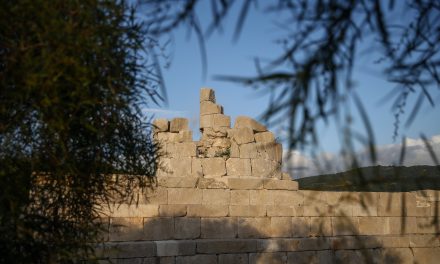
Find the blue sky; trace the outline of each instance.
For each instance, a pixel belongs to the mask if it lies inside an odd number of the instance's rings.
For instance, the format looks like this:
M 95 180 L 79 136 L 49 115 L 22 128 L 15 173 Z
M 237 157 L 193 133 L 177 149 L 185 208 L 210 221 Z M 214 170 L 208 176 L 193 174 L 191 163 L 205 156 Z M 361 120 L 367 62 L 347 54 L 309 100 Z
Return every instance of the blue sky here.
M 210 87 L 215 89 L 217 102 L 224 106 L 225 114 L 230 115 L 233 121 L 237 115 L 244 115 L 256 118 L 263 112 L 268 102 L 268 97 L 250 88 L 239 84 L 214 80 L 215 75 L 225 75 L 251 76 L 255 74 L 254 58 L 273 58 L 282 51 L 274 41 L 277 37 L 281 37 L 283 33 L 274 25 L 274 16 L 264 15 L 259 12 L 250 12 L 238 41 L 233 43 L 233 35 L 238 11 L 236 7 L 225 22 L 222 33 L 215 32 L 206 42 L 208 61 L 207 78 L 203 78 L 200 48 L 195 35 L 188 36 L 186 28 L 182 27 L 174 33 L 169 50 L 172 54 L 170 67 L 163 70 L 167 91 L 169 98 L 168 107 L 162 107 L 163 112 L 157 112 L 156 117 L 169 117 L 182 116 L 190 118 L 193 131 L 198 130 L 199 101 L 198 96 L 201 87 Z M 372 62 L 380 56 L 371 52 L 358 58 L 354 74 L 358 93 L 369 115 L 375 133 L 376 143 L 380 145 L 393 144 L 392 138 L 394 117 L 391 108 L 391 100 L 380 105 L 379 101 L 393 88 L 393 84 L 388 83 L 378 70 L 378 65 Z M 440 133 L 440 122 L 436 120 L 440 115 L 440 106 L 432 108 L 426 101 L 417 118 L 409 128 L 401 127 L 400 133 L 412 138 L 419 138 L 421 131 L 429 138 Z M 320 140 L 324 150 L 336 154 L 340 149 L 337 132 L 332 125 L 326 127 L 322 125 L 320 129 Z M 202 6 L 199 13 L 201 22 L 210 21 L 209 14 L 211 13 Z M 362 123 L 360 119 L 356 117 L 355 124 L 361 130 Z M 198 134 L 194 132 L 194 139 L 198 140 Z M 435 100 L 440 102 L 437 92 Z M 407 108 L 407 114 L 411 108 Z

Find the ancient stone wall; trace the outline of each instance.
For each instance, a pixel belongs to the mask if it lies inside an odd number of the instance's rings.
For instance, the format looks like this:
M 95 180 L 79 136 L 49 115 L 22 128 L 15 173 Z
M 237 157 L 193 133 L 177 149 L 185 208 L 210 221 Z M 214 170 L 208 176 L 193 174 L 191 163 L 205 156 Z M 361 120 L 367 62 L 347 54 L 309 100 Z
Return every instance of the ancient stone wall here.
M 440 191 L 422 191 L 397 193 L 375 192 L 327 192 L 298 190 L 298 184 L 280 170 L 282 149 L 265 127 L 250 118 L 240 117 L 235 121 L 234 128 L 230 129 L 230 118 L 223 114 L 223 108 L 216 103 L 213 90 L 201 89 L 201 140 L 193 142 L 187 119 L 158 120 L 154 137 L 163 145 L 160 169 L 157 176 L 157 185 L 138 206 L 121 204 L 111 208 L 105 218 L 108 223 L 108 232 L 103 233 L 107 243 L 100 248 L 102 261 L 110 260 L 116 263 L 324 263 L 438 263 L 440 258 L 439 221 Z

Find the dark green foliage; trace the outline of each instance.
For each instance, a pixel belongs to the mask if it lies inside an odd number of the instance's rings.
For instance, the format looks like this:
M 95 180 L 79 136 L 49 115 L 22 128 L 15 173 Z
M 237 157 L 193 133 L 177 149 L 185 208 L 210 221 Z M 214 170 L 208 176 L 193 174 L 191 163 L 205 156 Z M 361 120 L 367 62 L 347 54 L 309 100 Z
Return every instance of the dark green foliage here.
M 153 67 L 144 67 L 149 57 L 148 50 L 144 49 L 146 38 L 141 24 L 137 23 L 131 10 L 124 1 L 72 0 L 47 1 L 43 0 L 16 0 L 0 2 L 0 203 L 0 263 L 34 263 L 69 262 L 92 253 L 91 242 L 98 242 L 101 223 L 99 215 L 105 204 L 121 200 L 133 201 L 136 197 L 135 188 L 145 189 L 150 185 L 156 166 L 155 146 L 150 140 L 148 123 L 139 109 L 151 100 L 156 101 L 161 99 L 157 92 L 160 82 L 152 77 Z M 122 177 L 114 176 L 121 173 L 139 176 Z

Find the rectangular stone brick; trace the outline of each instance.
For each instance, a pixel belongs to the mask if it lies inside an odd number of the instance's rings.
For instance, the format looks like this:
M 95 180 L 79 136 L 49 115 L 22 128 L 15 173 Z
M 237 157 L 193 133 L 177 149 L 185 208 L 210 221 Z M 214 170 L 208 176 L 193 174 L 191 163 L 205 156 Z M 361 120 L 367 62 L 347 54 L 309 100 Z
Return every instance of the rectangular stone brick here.
M 265 179 L 264 182 L 264 187 L 265 189 L 284 190 L 298 190 L 298 183 L 297 181 L 289 180 L 279 180 Z
M 167 204 L 168 202 L 168 196 L 167 189 L 159 186 L 160 187 L 156 187 L 149 189 L 144 190 L 146 191 L 145 195 L 140 195 L 140 199 L 139 203 L 150 204 Z
M 217 257 L 214 253 L 214 255 L 202 255 L 186 256 L 182 256 L 176 257 L 176 264 L 185 264 L 204 263 L 209 263 L 216 264 L 217 262 Z
M 330 238 L 331 247 L 333 250 L 350 249 L 361 249 L 376 248 L 380 248 L 382 247 L 381 240 L 374 236 L 341 236 L 337 237 L 334 237 Z
M 126 217 L 110 218 L 109 233 L 109 241 L 121 241 L 138 240 L 142 239 L 143 235 L 143 217 L 134 217 L 130 218 Z
M 268 132 L 260 132 L 255 134 L 255 141 L 259 143 L 265 143 L 274 142 L 275 140 L 274 134 L 272 132 L 266 131 Z
M 327 205 L 323 204 L 318 204 L 314 205 L 309 205 L 303 206 L 303 215 L 306 216 L 330 216 L 334 215 L 332 208 L 333 210 L 333 208 Z
M 270 226 L 270 218 L 266 217 L 258 217 L 250 218 L 240 217 L 238 221 L 238 237 L 241 238 L 261 238 L 268 237 L 270 234 L 271 229 Z
M 173 188 L 195 188 L 198 180 L 197 178 L 187 177 L 159 177 L 161 178 L 157 178 L 158 184 L 158 185 L 162 187 Z
M 202 202 L 202 190 L 198 189 L 184 188 L 169 188 L 168 191 L 168 200 L 169 204 L 185 204 L 183 205 L 190 204 L 188 205 L 195 204 L 201 204 Z
M 298 251 L 318 250 L 323 250 L 330 249 L 331 247 L 331 241 L 329 238 L 323 237 L 311 237 L 309 238 L 300 238 L 299 240 Z
M 230 263 L 239 264 L 248 264 L 249 262 L 248 254 L 221 254 L 217 257 L 219 257 L 218 262 L 220 264 L 232 264 Z
M 411 235 L 409 236 L 410 240 L 410 247 L 414 248 L 425 247 L 439 247 L 440 245 L 440 241 L 438 238 L 438 236 L 430 234 L 425 235 L 415 234 L 416 235 Z
M 223 114 L 223 111 L 222 106 L 210 101 L 204 101 L 200 102 L 200 115 L 215 114 Z
M 313 236 L 332 236 L 332 226 L 331 217 L 311 217 L 310 220 L 310 235 Z
M 293 233 L 293 228 L 291 223 L 292 219 L 291 217 L 271 217 L 271 229 L 270 236 L 273 237 L 288 237 L 286 238 L 292 237 Z
M 358 218 L 356 217 L 332 217 L 332 228 L 333 236 L 334 236 L 354 235 L 358 234 L 359 230 L 359 225 Z
M 282 205 L 268 205 L 267 208 L 267 215 L 270 216 L 297 216 L 296 208 L 294 206 Z
M 236 238 L 238 231 L 238 225 L 237 218 L 233 217 L 225 217 L 221 218 L 201 218 L 201 238 Z
M 240 145 L 243 144 L 250 143 L 255 141 L 254 136 L 253 130 L 251 128 L 243 127 L 244 128 L 239 128 L 229 129 L 228 132 L 228 137 L 230 138 L 238 144 Z
M 256 252 L 256 246 L 257 240 L 253 239 L 216 239 L 212 240 L 208 239 L 202 240 L 197 240 L 197 253 L 206 254 L 230 253 L 239 253 Z
M 130 218 L 135 217 L 152 217 L 160 215 L 159 214 L 159 210 L 158 212 L 159 205 L 155 204 L 140 204 L 136 205 L 136 204 L 131 205 L 127 204 L 117 204 L 113 205 L 110 205 L 110 208 L 106 207 L 104 213 L 106 216 L 113 217 L 126 217 Z
M 159 217 L 157 218 L 144 218 L 143 237 L 144 240 L 161 240 L 172 239 L 174 235 L 174 219 L 171 217 Z
M 440 259 L 440 248 L 415 248 L 413 249 L 414 259 L 418 262 L 416 263 L 434 264 L 438 263 Z M 411 251 L 406 253 L 408 254 L 406 255 L 412 256 Z
M 272 193 L 273 201 L 274 199 L 274 204 L 279 205 L 290 205 L 301 206 L 303 203 L 303 195 L 299 192 L 295 191 L 283 190 L 268 190 L 268 192 Z
M 171 256 L 190 255 L 194 255 L 196 251 L 196 243 L 193 241 L 166 240 L 168 241 L 155 241 L 156 245 L 157 252 L 157 256 L 161 257 L 164 256 Z
M 226 167 L 227 175 L 230 176 L 249 176 L 252 174 L 251 167 L 250 159 L 230 158 L 226 161 Z
M 307 251 L 303 252 L 289 252 L 287 253 L 288 259 L 287 263 L 290 264 L 304 264 L 315 263 L 319 263 L 321 264 L 321 262 L 318 262 L 317 253 L 313 251 Z
M 281 163 L 276 162 L 272 160 L 262 159 L 251 159 L 252 172 L 252 176 L 262 178 L 267 178 L 274 177 L 280 173 L 281 167 Z
M 196 216 L 203 217 L 223 217 L 228 215 L 229 211 L 229 209 L 227 205 L 188 205 L 187 212 L 187 216 L 194 217 L 198 217 Z
M 256 144 L 254 143 L 249 143 L 245 144 L 239 145 L 239 150 L 240 158 L 247 159 L 252 159 L 257 158 L 257 153 Z
M 226 179 L 222 178 L 198 178 L 197 188 L 202 189 L 228 189 L 228 187 L 225 182 L 227 181 Z
M 201 159 L 200 159 L 196 157 L 192 157 L 191 170 L 191 175 L 194 177 L 199 178 L 203 177 L 203 173 Z
M 257 240 L 257 252 L 272 252 L 291 251 L 296 251 L 298 247 L 299 243 L 299 239 L 293 238 L 269 238 L 267 239 L 261 239 Z
M 233 178 L 229 178 L 228 181 L 228 185 L 231 190 L 236 189 L 249 190 L 262 189 L 263 187 L 263 180 L 261 179 L 247 179 Z
M 170 166 L 172 170 L 172 176 L 175 177 L 186 177 L 191 176 L 191 169 L 192 163 L 191 165 L 192 160 L 191 157 L 176 157 L 170 159 Z
M 388 217 L 389 227 L 390 228 L 389 233 L 392 234 L 413 234 L 417 233 L 417 228 L 416 217 Z
M 264 206 L 250 205 L 231 205 L 229 208 L 229 215 L 232 216 L 240 216 L 244 217 L 259 216 L 266 216 L 266 207 Z
M 200 237 L 201 227 L 201 219 L 199 218 L 187 217 L 179 217 L 175 218 L 175 231 L 174 238 L 179 239 L 193 239 L 198 238 Z
M 251 190 L 249 191 L 250 197 L 250 204 L 253 205 L 274 205 L 273 192 L 270 192 L 266 190 Z
M 159 215 L 163 217 L 172 216 L 177 216 L 177 217 L 181 216 L 185 216 L 187 213 L 186 205 L 177 204 L 173 204 L 171 205 L 160 205 L 159 210 Z
M 200 102 L 207 101 L 214 102 L 215 104 L 215 91 L 213 89 L 207 88 L 201 88 L 200 91 Z
M 230 204 L 233 205 L 248 205 L 250 204 L 249 191 L 247 190 L 231 190 L 230 193 L 231 197 L 231 201 Z
M 286 263 L 287 259 L 287 254 L 284 252 L 274 252 L 270 253 L 253 253 L 249 254 L 249 259 L 250 263 L 267 263 L 278 264 L 282 264 Z
M 381 192 L 383 193 L 379 193 L 378 204 L 378 216 L 402 216 L 402 194 L 400 193 L 385 193 Z
M 153 123 L 154 127 L 154 132 L 164 132 L 168 131 L 169 127 L 169 123 L 167 119 L 155 119 Z
M 202 203 L 204 204 L 221 205 L 229 205 L 230 203 L 230 192 L 229 190 L 219 189 L 204 189 L 203 192 L 203 199 Z
M 381 239 L 382 246 L 385 248 L 408 248 L 409 246 L 409 242 L 410 240 L 408 236 L 382 236 Z
M 308 237 L 310 233 L 310 217 L 292 217 L 292 236 L 295 237 Z
M 175 157 L 195 157 L 196 155 L 196 146 L 195 142 L 184 142 L 182 143 L 177 143 L 174 145 L 175 149 Z
M 226 164 L 224 159 L 220 157 L 215 157 L 213 158 L 208 158 L 202 159 L 202 168 L 204 177 L 220 177 L 224 175 L 226 175 Z
M 173 118 L 170 123 L 170 131 L 173 132 L 178 132 L 184 130 L 188 130 L 188 119 L 184 118 Z
M 151 257 L 156 255 L 156 246 L 154 242 L 146 241 L 139 241 L 137 242 L 113 243 L 109 243 L 104 246 L 97 249 L 97 255 L 112 259 L 117 258 L 132 258 L 130 259 L 138 258 L 142 258 Z
M 389 233 L 389 225 L 388 218 L 384 217 L 360 217 L 359 220 L 359 233 L 362 235 L 383 235 Z
M 417 233 L 422 234 L 431 234 L 440 233 L 440 218 L 428 217 L 417 217 L 416 219 L 417 229 Z

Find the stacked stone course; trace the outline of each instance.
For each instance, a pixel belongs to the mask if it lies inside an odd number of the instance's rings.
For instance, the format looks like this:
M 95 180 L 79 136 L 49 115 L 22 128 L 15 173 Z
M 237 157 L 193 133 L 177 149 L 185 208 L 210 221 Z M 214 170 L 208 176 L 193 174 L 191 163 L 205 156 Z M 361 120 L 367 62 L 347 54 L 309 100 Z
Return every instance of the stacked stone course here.
M 122 204 L 114 205 L 102 218 L 108 225 L 108 232 L 103 234 L 105 245 L 98 249 L 103 261 L 110 260 L 117 264 L 154 263 L 212 263 L 216 264 L 235 263 L 437 263 L 440 258 L 440 191 L 427 190 L 411 192 L 390 193 L 384 192 L 334 192 L 298 190 L 298 184 L 280 171 L 282 149 L 273 136 L 263 125 L 247 117 L 237 117 L 233 128 L 230 128 L 230 118 L 223 114 L 223 108 L 215 102 L 214 92 L 209 89 L 201 89 L 201 119 L 205 117 L 207 121 L 201 122 L 202 140 L 193 143 L 187 119 L 157 120 L 154 136 L 162 145 L 161 167 L 157 176 L 157 186 L 149 192 L 144 200 L 140 200 L 138 206 Z

